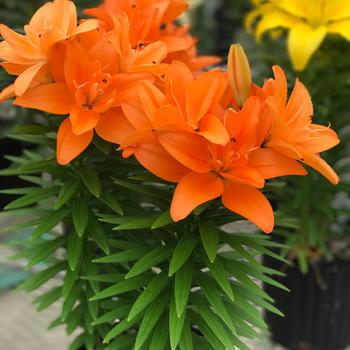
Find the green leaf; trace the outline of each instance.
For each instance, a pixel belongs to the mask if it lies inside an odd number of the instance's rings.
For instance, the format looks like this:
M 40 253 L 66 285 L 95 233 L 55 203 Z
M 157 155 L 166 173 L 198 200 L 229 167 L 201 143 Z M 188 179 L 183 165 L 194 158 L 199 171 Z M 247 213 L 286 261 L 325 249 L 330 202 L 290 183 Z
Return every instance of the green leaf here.
M 27 267 L 31 268 L 41 262 L 42 262 L 47 258 L 60 247 L 65 244 L 67 238 L 64 236 L 56 239 L 41 243 L 34 247 L 35 251 L 35 252 L 29 261 Z
M 139 315 L 139 316 L 130 321 L 129 321 L 126 319 L 125 319 L 116 325 L 112 330 L 108 332 L 103 341 L 105 344 L 108 343 L 114 338 L 123 333 L 132 327 L 139 322 L 139 321 L 142 317 L 142 315 Z
M 146 249 L 142 248 L 133 248 L 131 249 L 103 257 L 99 258 L 93 260 L 94 263 L 117 263 L 134 261 L 139 259 L 144 256 L 147 251 Z
M 143 184 L 144 185 L 139 185 L 132 183 L 132 182 L 119 179 L 113 179 L 115 183 L 123 187 L 135 192 L 140 193 L 154 197 L 161 198 L 163 199 L 165 197 L 165 193 L 161 192 Z
M 135 350 L 140 350 L 142 346 L 145 342 L 153 330 L 155 326 L 162 314 L 168 302 L 168 293 L 165 293 L 161 296 L 147 308 L 140 326 L 135 343 Z
M 213 264 L 205 257 L 204 258 L 211 273 L 211 274 L 214 278 L 218 284 L 232 301 L 234 301 L 234 296 L 228 277 L 221 261 L 218 257 Z
M 136 219 L 135 221 L 135 219 L 125 223 L 113 229 L 114 230 L 120 231 L 121 230 L 133 230 L 138 229 L 151 228 L 152 225 L 155 219 L 154 217 L 146 217 L 148 218 Z
M 97 244 L 100 248 L 107 255 L 111 254 L 110 253 L 110 249 L 108 239 L 108 237 L 103 228 L 101 224 L 91 215 L 90 217 L 88 230 L 92 236 L 92 237 Z
M 84 333 L 75 338 L 75 339 L 70 345 L 68 350 L 79 350 L 83 347 L 84 343 Z
M 135 302 L 128 316 L 128 320 L 132 320 L 134 318 L 159 296 L 159 295 L 168 285 L 171 281 L 165 273 L 161 273 L 155 277 L 149 284 L 146 289 L 142 292 Z M 131 280 L 126 280 L 129 281 Z
M 101 183 L 99 178 L 97 174 L 93 169 L 81 168 L 79 171 L 80 176 L 83 181 L 85 185 L 92 194 L 98 198 L 100 197 L 101 193 Z
M 176 349 L 179 343 L 184 326 L 184 323 L 186 319 L 186 312 L 183 312 L 181 316 L 179 318 L 177 314 L 177 309 L 175 299 L 175 295 L 173 294 L 171 301 L 169 315 L 169 330 L 171 349 L 174 350 Z
M 167 319 L 167 315 L 164 315 L 158 322 L 158 323 L 153 333 L 153 335 L 149 350 L 162 350 L 166 349 L 166 345 L 168 340 L 168 327 L 163 327 L 168 323 Z
M 188 233 L 184 235 L 183 235 L 179 241 L 175 249 L 170 263 L 169 272 L 169 276 L 171 276 L 175 274 L 187 261 L 191 255 L 194 249 L 198 243 L 198 238 L 192 233 Z
M 173 250 L 172 248 L 168 248 L 164 246 L 163 246 L 156 248 L 142 257 L 137 263 L 133 266 L 125 277 L 127 279 L 138 275 L 148 270 L 167 259 L 171 256 Z
M 74 286 L 77 281 L 79 270 L 80 269 L 75 269 L 74 271 L 70 269 L 69 268 L 66 272 L 62 289 L 62 293 L 63 299 L 66 299 L 69 295 L 71 292 Z
M 29 292 L 35 290 L 57 274 L 58 273 L 66 268 L 66 262 L 59 262 L 52 266 L 51 266 L 44 270 L 30 277 L 22 284 L 18 287 L 18 290 L 23 290 Z
M 139 288 L 143 286 L 150 281 L 151 277 L 151 276 L 142 274 L 144 275 L 142 275 L 138 276 L 131 279 L 125 280 L 122 281 L 97 293 L 97 294 L 89 300 L 93 301 L 103 299 L 113 296 L 116 296 Z
M 124 215 L 124 213 L 120 202 L 117 197 L 109 193 L 105 193 L 101 196 L 101 200 L 110 208 L 114 211 L 121 215 Z
M 105 350 L 119 350 L 132 349 L 133 343 L 134 345 L 135 338 L 134 334 L 128 334 L 124 335 L 121 335 L 106 347 Z
M 175 278 L 175 282 L 174 289 L 176 306 L 177 312 L 177 316 L 180 318 L 184 312 L 187 306 L 189 296 L 192 285 L 193 271 L 193 265 L 188 262 L 176 273 Z
M 67 250 L 67 254 L 68 264 L 71 270 L 74 271 L 77 267 L 80 261 L 81 255 L 82 250 L 84 242 L 84 238 L 83 237 L 79 237 L 75 232 L 71 232 L 69 235 Z
M 53 212 L 45 218 L 42 221 L 34 231 L 32 234 L 31 239 L 34 240 L 38 238 L 44 234 L 49 232 L 65 219 L 71 212 L 71 208 L 61 208 Z
M 172 223 L 173 223 L 173 221 L 170 215 L 170 210 L 167 210 L 158 217 L 154 222 L 151 228 L 153 229 L 157 229 L 168 225 Z
M 124 303 L 120 302 L 120 305 L 116 304 L 116 308 L 109 312 L 105 314 L 96 319 L 92 324 L 94 326 L 101 325 L 99 324 L 109 323 L 114 321 L 118 319 L 122 319 L 126 317 L 129 313 L 131 308 L 131 304 Z
M 199 284 L 208 300 L 213 308 L 215 312 L 222 320 L 226 324 L 233 334 L 236 334 L 236 330 L 233 323 L 231 318 L 227 311 L 227 309 L 223 301 L 223 299 L 215 284 L 213 284 L 209 278 L 203 273 L 201 273 L 195 276 L 199 279 Z
M 108 274 L 92 275 L 82 276 L 81 279 L 91 281 L 97 282 L 114 283 L 121 282 L 119 281 L 123 280 L 124 276 L 123 274 L 118 274 L 112 273 L 114 274 Z
M 82 198 L 79 198 L 74 201 L 73 208 L 73 221 L 75 229 L 77 233 L 81 238 L 85 232 L 87 228 L 90 214 L 88 205 L 86 199 Z
M 194 348 L 193 349 L 192 333 L 190 323 L 188 319 L 189 318 L 187 318 L 184 323 L 184 325 L 182 333 L 179 344 L 180 344 L 180 349 L 183 350 L 193 350 Z
M 78 190 L 79 188 L 79 182 L 75 179 L 73 178 L 64 183 L 58 195 L 54 208 L 55 210 L 59 209 L 71 200 L 71 199 Z
M 211 309 L 203 300 L 199 298 L 195 298 L 194 303 L 197 310 L 201 317 L 203 318 L 207 325 L 213 333 L 225 347 L 227 349 L 231 349 L 233 348 L 230 336 L 228 334 L 225 329 L 225 328 L 217 316 L 213 313 Z
M 211 263 L 215 261 L 218 249 L 218 231 L 215 223 L 211 221 L 201 221 L 199 224 L 199 228 L 202 241 L 205 250 Z
M 78 283 L 76 283 L 73 288 L 72 290 L 65 300 L 63 306 L 61 316 L 61 320 L 65 322 L 69 314 L 72 310 L 75 304 L 78 299 L 80 294 L 82 291 L 82 286 Z
M 37 309 L 38 313 L 46 309 L 47 308 L 59 299 L 62 295 L 62 289 L 61 287 L 57 287 L 52 289 L 48 292 L 36 298 L 33 302 L 33 304 L 38 304 Z
M 53 187 L 45 188 L 40 188 L 36 191 L 21 197 L 17 199 L 5 207 L 5 210 L 10 210 L 22 208 L 39 202 L 42 200 L 52 196 L 57 193 L 59 189 L 58 185 Z

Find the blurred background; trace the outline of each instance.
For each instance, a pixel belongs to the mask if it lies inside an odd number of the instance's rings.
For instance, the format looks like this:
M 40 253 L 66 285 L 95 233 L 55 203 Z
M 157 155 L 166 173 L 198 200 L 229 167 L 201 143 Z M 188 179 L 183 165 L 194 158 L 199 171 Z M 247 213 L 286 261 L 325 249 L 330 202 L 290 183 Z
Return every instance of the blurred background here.
M 328 160 L 341 173 L 343 181 L 341 186 L 334 188 L 316 174 L 304 180 L 298 179 L 285 185 L 285 190 L 273 198 L 274 207 L 290 220 L 290 226 L 274 233 L 274 239 L 286 244 L 286 250 L 282 253 L 294 263 L 293 267 L 276 266 L 289 274 L 288 278 L 280 281 L 293 291 L 289 294 L 280 294 L 274 289 L 268 290 L 276 300 L 277 305 L 286 315 L 285 320 L 270 315 L 266 316 L 271 328 L 271 338 L 280 345 L 272 345 L 269 339 L 263 338 L 259 344 L 251 344 L 254 350 L 281 349 L 280 344 L 292 350 L 344 350 L 350 343 L 350 282 L 348 283 L 350 271 L 349 213 L 350 209 L 349 192 L 349 177 L 350 103 L 350 65 L 349 61 L 350 43 L 336 36 L 327 39 L 304 72 L 294 71 L 287 53 L 285 35 L 266 35 L 261 43 L 257 43 L 253 34 L 244 29 L 244 18 L 253 7 L 248 0 L 191 0 L 191 12 L 182 19 L 192 24 L 192 33 L 199 37 L 199 51 L 204 54 L 215 54 L 221 56 L 224 64 L 230 43 L 239 42 L 244 47 L 252 65 L 255 82 L 261 84 L 264 77 L 271 76 L 271 65 L 280 64 L 288 75 L 291 87 L 297 76 L 306 84 L 313 97 L 316 123 L 330 125 L 340 133 L 344 145 L 327 154 Z M 0 350 L 36 350 L 40 349 L 67 350 L 70 339 L 62 328 L 48 333 L 47 326 L 56 319 L 58 304 L 44 313 L 38 315 L 32 303 L 36 296 L 10 292 L 30 274 L 21 258 L 14 260 L 8 259 L 20 250 L 22 242 L 30 235 L 27 228 L 16 225 L 16 217 L 1 213 L 0 221 Z M 9 101 L 0 105 L 0 169 L 4 169 L 20 154 L 25 145 L 17 140 L 15 136 L 7 137 L 15 126 L 30 119 L 41 118 L 33 112 L 16 109 Z M 45 2 L 41 0 L 0 0 L 0 23 L 4 23 L 19 31 L 39 6 Z M 19 180 L 2 176 L 0 183 L 0 207 L 4 207 L 14 197 L 9 189 L 26 185 L 26 177 Z M 97 5 L 99 0 L 75 0 L 79 10 Z M 9 78 L 1 69 L 0 74 L 0 89 L 9 84 Z M 20 233 L 13 234 L 14 229 L 19 229 Z M 266 264 L 272 263 L 265 259 Z M 291 196 L 296 199 L 291 202 Z

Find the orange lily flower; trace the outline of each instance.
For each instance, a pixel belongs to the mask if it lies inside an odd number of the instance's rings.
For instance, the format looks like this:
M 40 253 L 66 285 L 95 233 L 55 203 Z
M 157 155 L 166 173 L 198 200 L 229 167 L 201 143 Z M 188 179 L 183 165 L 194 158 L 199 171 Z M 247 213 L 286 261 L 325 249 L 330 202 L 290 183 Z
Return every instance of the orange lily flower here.
M 336 133 L 328 127 L 312 123 L 313 110 L 313 106 L 310 95 L 305 87 L 298 79 L 288 102 L 287 99 L 287 82 L 286 77 L 283 71 L 279 66 L 273 67 L 275 78 L 267 81 L 262 89 L 255 88 L 256 94 L 265 100 L 268 107 L 267 113 L 264 117 L 264 125 L 261 129 L 262 132 L 261 137 L 264 141 L 264 147 L 273 149 L 288 157 L 299 161 L 315 169 L 328 179 L 331 183 L 336 184 L 339 182 L 339 178 L 332 168 L 321 158 L 320 153 L 330 149 L 339 144 L 340 141 Z
M 64 81 L 41 85 L 30 90 L 15 100 L 15 104 L 24 107 L 36 109 L 59 115 L 71 115 L 61 125 L 58 133 L 57 148 L 57 159 L 61 165 L 67 164 L 87 148 L 93 137 L 94 129 L 104 139 L 111 142 L 118 143 L 122 141 L 125 130 L 119 127 L 120 121 L 123 115 L 119 107 L 124 98 L 131 97 L 135 92 L 135 85 L 142 79 L 149 79 L 149 74 L 133 73 L 112 75 L 103 71 L 101 61 L 91 60 L 82 46 L 76 41 L 71 41 L 66 47 L 64 59 Z
M 255 224 L 265 232 L 270 234 L 274 225 L 274 216 L 272 207 L 266 198 L 259 190 L 264 187 L 265 179 L 287 175 L 305 175 L 306 171 L 301 165 L 271 150 L 261 149 L 258 144 L 258 132 L 260 109 L 259 99 L 255 97 L 250 97 L 242 110 L 238 112 L 231 110 L 226 113 L 226 125 L 230 133 L 231 141 L 223 146 L 210 144 L 198 135 L 192 134 L 177 134 L 169 132 L 163 132 L 160 136 L 163 145 L 172 156 L 192 170 L 191 172 L 181 179 L 175 191 L 171 207 L 171 216 L 176 221 L 182 220 L 187 216 L 198 206 L 206 202 L 222 196 L 223 205 L 230 210 L 246 218 Z
M 12 30 L 5 25 L 0 25 L 0 32 L 4 39 L 0 44 L 0 58 L 5 61 L 0 64 L 10 74 L 18 76 L 14 84 L 3 91 L 0 96 L 0 101 L 16 95 L 19 96 L 23 95 L 31 85 L 37 85 L 43 82 L 47 82 L 51 80 L 50 68 L 48 62 L 48 58 L 50 50 L 55 44 L 72 36 L 93 30 L 98 28 L 99 23 L 95 20 L 89 20 L 82 22 L 78 27 L 76 7 L 72 1 L 64 0 L 54 0 L 43 5 L 33 16 L 29 24 L 24 27 L 25 35 L 22 35 Z

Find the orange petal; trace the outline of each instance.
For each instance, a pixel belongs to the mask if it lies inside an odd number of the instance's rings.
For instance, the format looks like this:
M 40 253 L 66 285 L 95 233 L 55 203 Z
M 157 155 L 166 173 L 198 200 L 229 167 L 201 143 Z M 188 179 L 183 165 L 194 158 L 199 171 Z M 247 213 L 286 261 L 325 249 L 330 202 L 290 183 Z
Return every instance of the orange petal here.
M 175 191 L 171 206 L 171 216 L 175 222 L 186 218 L 197 206 L 219 197 L 222 194 L 224 189 L 222 181 L 215 175 L 210 173 L 200 174 L 193 172 L 191 172 L 181 179 Z
M 286 76 L 282 68 L 276 65 L 272 68 L 273 70 L 276 84 L 275 89 L 275 95 L 279 97 L 284 105 L 286 104 L 287 100 L 288 88 Z
M 22 96 L 28 89 L 31 84 L 35 78 L 39 73 L 39 72 L 46 64 L 47 63 L 43 62 L 32 66 L 27 69 L 22 73 L 19 75 L 15 82 L 15 92 L 17 96 Z
M 178 161 L 187 167 L 195 171 L 200 173 L 204 173 L 209 172 L 211 168 L 209 164 L 210 156 L 207 148 L 207 144 L 204 139 L 200 136 L 195 134 L 187 133 L 165 131 L 163 132 L 159 132 L 157 133 L 159 141 L 168 152 Z
M 178 162 L 166 152 L 164 148 L 155 139 L 155 143 L 144 143 L 137 146 L 134 152 L 136 158 L 144 167 L 155 175 L 163 179 L 163 180 L 176 183 L 187 174 L 190 170 L 182 165 Z
M 249 154 L 249 166 L 254 168 L 266 179 L 270 179 L 283 176 L 294 175 L 300 175 L 302 176 L 307 175 L 307 171 L 303 168 L 301 164 L 295 160 L 288 158 L 281 154 L 271 149 L 257 149 Z
M 99 22 L 98 20 L 90 19 L 88 20 L 86 20 L 82 21 L 73 34 L 74 35 L 76 35 L 94 30 L 99 28 Z
M 322 126 L 323 125 L 311 124 L 311 128 L 313 131 L 312 136 L 308 140 L 301 143 L 301 146 L 309 152 L 314 153 L 318 153 L 326 151 L 334 147 L 340 143 L 340 139 L 335 131 L 328 127 Z
M 310 94 L 304 85 L 299 81 L 297 81 L 293 90 L 286 109 L 287 119 L 291 124 L 292 120 L 298 121 L 299 118 L 306 117 L 308 118 L 313 116 L 313 106 Z
M 151 128 L 151 123 L 144 111 L 141 102 L 138 98 L 134 99 L 131 99 L 127 101 L 123 101 L 125 102 L 121 105 L 123 112 L 128 120 L 136 130 L 137 129 Z
M 93 137 L 93 132 L 92 130 L 84 134 L 78 136 L 73 133 L 72 127 L 69 117 L 62 122 L 62 123 L 59 129 L 57 139 L 57 160 L 59 164 L 64 165 L 68 164 L 86 149 L 89 145 Z
M 94 129 L 98 123 L 101 115 L 97 113 L 91 109 L 75 104 L 72 108 L 70 114 L 70 119 L 72 126 L 73 131 L 75 135 L 81 135 L 85 133 Z
M 125 138 L 135 130 L 129 122 L 125 116 L 121 109 L 116 108 L 108 111 L 102 114 L 100 119 L 95 129 L 98 135 L 103 139 L 109 142 L 117 144 L 121 144 Z
M 161 63 L 166 57 L 168 53 L 167 47 L 165 43 L 161 41 L 157 41 L 138 51 L 137 55 L 133 64 L 135 66 L 140 65 Z
M 166 44 L 169 53 L 186 50 L 190 48 L 193 44 L 193 41 L 186 38 L 177 37 L 173 36 L 164 36 L 160 37 L 160 40 Z
M 211 142 L 215 144 L 224 145 L 228 142 L 230 138 L 227 130 L 224 125 L 219 118 L 212 114 L 208 114 L 202 118 L 199 124 L 199 130 L 200 128 L 199 134 Z
M 156 111 L 154 120 L 153 124 L 156 129 L 180 130 L 190 132 L 194 130 L 185 122 L 179 109 L 171 105 L 167 105 Z
M 303 152 L 303 163 L 304 163 L 319 172 L 333 184 L 335 185 L 339 183 L 339 178 L 337 174 L 335 172 L 321 157 L 316 154 L 309 153 Z
M 13 97 L 15 97 L 14 86 L 14 84 L 11 84 L 3 89 L 0 94 L 0 103 L 5 101 Z
M 31 108 L 43 111 L 54 114 L 61 115 L 69 114 L 72 106 L 74 102 L 74 99 L 69 89 L 65 84 L 57 83 L 41 85 L 28 91 L 23 95 L 16 98 L 14 104 L 22 107 Z
M 0 32 L 5 40 L 12 48 L 17 54 L 26 59 L 30 60 L 40 58 L 40 52 L 32 44 L 28 38 L 12 30 L 4 24 L 0 24 Z
M 257 189 L 249 186 L 232 183 L 226 183 L 222 199 L 224 206 L 236 213 L 246 218 L 257 226 L 266 233 L 271 233 L 274 226 L 274 214 L 271 205 L 264 195 Z
M 259 188 L 263 188 L 265 183 L 264 179 L 260 173 L 252 167 L 246 166 L 242 166 L 244 167 L 237 167 L 227 172 L 222 173 L 221 175 L 225 178 L 235 182 L 248 185 Z
M 213 101 L 217 93 L 219 86 L 219 71 L 214 71 L 205 74 L 190 85 L 187 90 L 187 110 L 189 121 L 193 126 L 197 126 L 197 124 L 204 116 L 210 109 Z

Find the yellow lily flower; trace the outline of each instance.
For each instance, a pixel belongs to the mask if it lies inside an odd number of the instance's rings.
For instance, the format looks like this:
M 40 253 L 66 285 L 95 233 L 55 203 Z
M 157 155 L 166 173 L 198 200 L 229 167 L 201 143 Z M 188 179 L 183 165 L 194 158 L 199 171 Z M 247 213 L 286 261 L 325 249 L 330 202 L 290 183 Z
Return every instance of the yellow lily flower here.
M 246 25 L 248 29 L 252 30 L 254 23 L 258 20 L 255 30 L 258 41 L 265 32 L 282 28 L 287 29 L 289 33 L 288 38 L 288 47 L 292 62 L 296 70 L 304 70 L 313 55 L 320 46 L 325 38 L 329 33 L 342 35 L 346 40 L 350 41 L 350 0 L 344 0 L 252 0 L 255 7 L 246 17 Z

